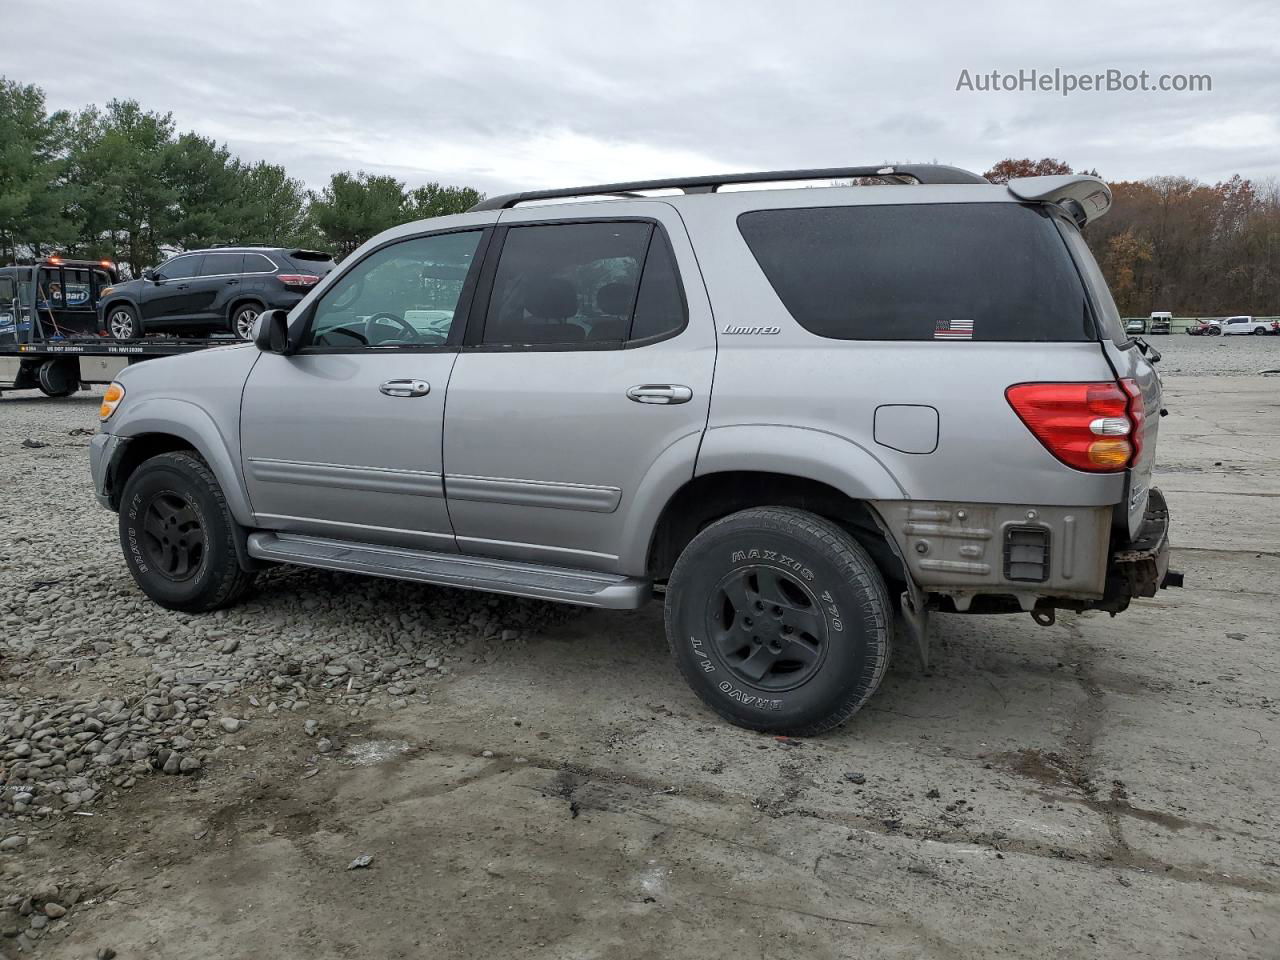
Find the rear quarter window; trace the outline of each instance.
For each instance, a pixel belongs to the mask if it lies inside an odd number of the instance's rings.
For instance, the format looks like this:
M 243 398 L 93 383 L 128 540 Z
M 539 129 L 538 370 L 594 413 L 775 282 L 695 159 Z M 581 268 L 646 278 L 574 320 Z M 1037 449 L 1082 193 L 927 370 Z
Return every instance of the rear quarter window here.
M 1085 341 L 1093 339 L 1081 280 L 1052 218 L 1038 209 L 1011 203 L 952 203 L 790 208 L 746 212 L 737 219 L 740 231 L 771 285 L 795 320 L 814 335 L 843 340 L 963 340 L 1023 342 Z

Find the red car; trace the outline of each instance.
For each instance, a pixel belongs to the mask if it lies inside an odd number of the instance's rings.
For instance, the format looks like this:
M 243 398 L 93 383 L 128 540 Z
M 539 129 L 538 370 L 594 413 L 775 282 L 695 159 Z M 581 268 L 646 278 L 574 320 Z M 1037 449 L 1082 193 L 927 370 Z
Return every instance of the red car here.
M 1221 335 L 1221 329 L 1219 321 L 1200 320 L 1186 330 L 1188 334 L 1194 336 L 1212 336 Z

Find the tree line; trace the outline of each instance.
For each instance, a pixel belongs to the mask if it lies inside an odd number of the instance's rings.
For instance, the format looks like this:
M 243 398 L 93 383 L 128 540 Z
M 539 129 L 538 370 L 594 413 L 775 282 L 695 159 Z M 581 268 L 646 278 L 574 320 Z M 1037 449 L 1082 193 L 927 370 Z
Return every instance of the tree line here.
M 326 250 L 341 258 L 381 230 L 411 220 L 464 211 L 483 196 L 472 188 L 431 183 L 411 189 L 392 176 L 337 172 L 323 189 L 311 192 L 280 165 L 240 160 L 215 141 L 194 132 L 177 133 L 172 115 L 145 110 L 134 100 L 111 100 L 105 107 L 49 112 L 41 88 L 0 77 L 0 262 L 58 251 L 72 256 L 107 257 L 129 265 L 134 275 L 171 251 L 231 243 L 296 245 Z M 1257 183 L 1237 176 L 1212 186 L 1181 176 L 1156 176 L 1143 180 L 1112 183 L 1113 210 L 1084 230 L 1123 315 L 1142 315 L 1168 309 L 1178 315 L 1280 314 L 1280 187 L 1273 181 Z M 1002 160 L 985 173 L 995 183 L 1015 177 L 1073 172 L 1069 165 L 1054 158 Z
M 1238 176 L 1210 185 L 1183 176 L 1157 176 L 1139 181 L 1110 182 L 1114 203 L 1107 215 L 1085 227 L 1084 235 L 1102 269 L 1122 316 L 1144 316 L 1153 311 L 1170 311 L 1179 316 L 1280 315 L 1280 187 L 1275 180 L 1256 182 Z M 1069 165 L 1057 159 L 1005 159 L 984 174 L 994 182 L 1006 182 L 1013 177 L 1073 173 Z
M 75 257 L 110 258 L 128 264 L 134 276 L 169 252 L 225 244 L 278 244 L 318 248 L 342 257 L 382 230 L 407 221 L 463 211 L 483 197 L 473 188 L 430 183 L 413 189 L 391 176 L 336 172 L 321 191 L 310 191 L 278 164 L 242 161 L 216 141 L 193 132 L 177 133 L 172 115 L 146 110 L 135 100 L 112 100 L 104 107 L 88 106 L 79 111 L 48 111 L 43 90 L 0 77 L 0 262 L 58 252 Z

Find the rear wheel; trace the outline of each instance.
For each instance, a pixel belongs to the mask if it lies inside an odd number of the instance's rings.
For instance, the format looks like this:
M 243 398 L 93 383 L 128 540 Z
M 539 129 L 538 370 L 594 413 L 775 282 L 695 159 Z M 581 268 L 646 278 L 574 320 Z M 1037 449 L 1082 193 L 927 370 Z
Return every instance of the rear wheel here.
M 50 397 L 66 397 L 76 392 L 80 387 L 78 361 L 65 359 L 51 359 L 41 364 L 37 371 L 37 383 L 41 392 Z
M 141 336 L 142 330 L 136 311 L 130 306 L 123 304 L 111 306 L 107 312 L 107 330 L 110 336 L 117 339 L 133 339 Z
M 251 338 L 253 327 L 261 312 L 261 307 L 257 304 L 252 303 L 239 306 L 232 315 L 231 332 L 240 339 L 247 340 Z
M 1252 331 L 1253 335 L 1266 335 L 1268 332 L 1265 327 L 1257 327 Z
M 671 575 L 666 598 L 666 632 L 676 664 L 700 698 L 729 721 L 751 729 L 801 735 L 816 734 L 835 727 L 854 714 L 878 688 L 890 656 L 892 611 L 883 578 L 865 550 L 837 525 L 808 512 L 787 508 L 754 508 L 726 517 L 702 531 L 681 554 Z
M 208 611 L 233 604 L 251 584 L 254 576 L 240 567 L 235 547 L 236 526 L 213 472 L 200 458 L 188 453 L 165 453 L 145 461 L 131 475 L 123 490 L 119 518 L 119 536 L 130 572 L 144 593 L 163 607 L 191 612 Z

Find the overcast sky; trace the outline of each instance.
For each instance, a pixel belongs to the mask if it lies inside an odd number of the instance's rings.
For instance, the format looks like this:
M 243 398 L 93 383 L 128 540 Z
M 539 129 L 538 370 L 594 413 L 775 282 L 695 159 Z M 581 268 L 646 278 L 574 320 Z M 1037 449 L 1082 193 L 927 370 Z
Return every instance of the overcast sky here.
M 395 174 L 412 185 L 431 180 L 472 185 L 487 192 L 709 172 L 934 160 L 981 171 L 1005 156 L 1053 156 L 1115 180 L 1179 173 L 1212 182 L 1237 173 L 1256 178 L 1280 176 L 1280 2 L 1149 3 L 705 2 L 667 3 L 314 0 L 288 2 L 115 0 L 111 3 L 0 0 L 0 73 L 44 88 L 54 109 L 134 97 L 149 109 L 172 112 L 178 127 L 214 137 L 245 159 L 277 162 L 315 188 L 341 169 Z M 961 75 L 1034 69 L 1044 71 L 1209 74 L 1212 92 L 1085 93 L 956 91 Z

